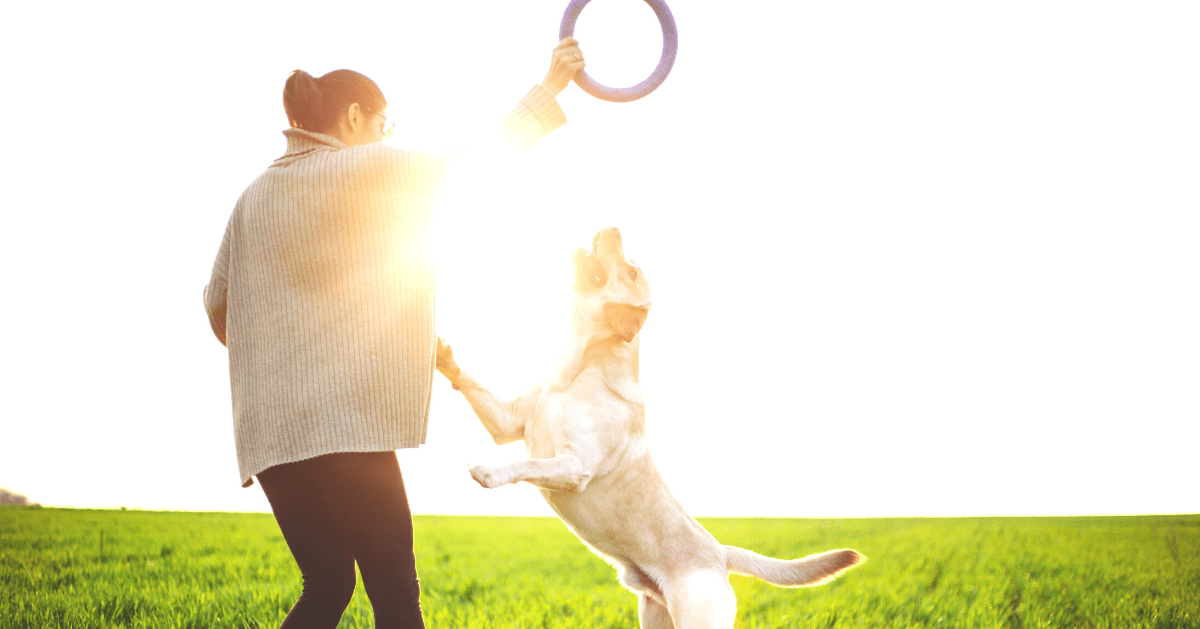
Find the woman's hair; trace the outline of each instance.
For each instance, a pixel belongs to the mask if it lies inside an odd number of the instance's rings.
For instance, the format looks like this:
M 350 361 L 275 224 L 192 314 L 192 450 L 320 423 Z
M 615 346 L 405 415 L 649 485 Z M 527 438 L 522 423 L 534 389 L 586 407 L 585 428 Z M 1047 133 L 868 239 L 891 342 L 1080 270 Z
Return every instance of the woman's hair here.
M 376 83 L 364 75 L 351 70 L 342 69 L 332 71 L 318 78 L 313 77 L 303 70 L 293 70 L 287 78 L 283 94 L 283 104 L 290 126 L 320 133 L 326 132 L 334 127 L 338 114 L 353 103 L 357 103 L 368 112 L 378 111 L 386 105 L 386 101 Z

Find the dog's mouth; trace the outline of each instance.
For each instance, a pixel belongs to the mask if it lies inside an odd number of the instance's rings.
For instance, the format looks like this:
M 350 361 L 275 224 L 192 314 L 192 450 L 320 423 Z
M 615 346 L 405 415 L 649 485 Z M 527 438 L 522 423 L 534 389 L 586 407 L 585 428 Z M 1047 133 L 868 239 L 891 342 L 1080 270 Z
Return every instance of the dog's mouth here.
M 623 341 L 628 343 L 636 337 L 647 318 L 650 306 L 649 302 L 644 306 L 639 306 L 614 302 L 604 303 L 603 311 L 608 324 Z

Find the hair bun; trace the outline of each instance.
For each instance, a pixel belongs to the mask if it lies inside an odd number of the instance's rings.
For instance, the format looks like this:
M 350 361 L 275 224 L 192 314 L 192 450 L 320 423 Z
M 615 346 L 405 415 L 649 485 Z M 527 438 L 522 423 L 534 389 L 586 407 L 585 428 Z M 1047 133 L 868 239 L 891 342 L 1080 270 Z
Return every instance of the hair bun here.
M 339 116 L 351 105 L 356 103 L 367 112 L 380 111 L 386 106 L 386 101 L 378 87 L 371 79 L 357 72 L 342 69 L 332 71 L 318 78 L 302 70 L 294 70 L 287 76 L 283 96 L 283 102 L 289 125 L 313 132 L 328 134 L 336 132 Z
M 322 94 L 317 80 L 306 71 L 297 69 L 291 72 L 286 80 L 283 95 L 283 104 L 288 118 L 289 126 L 313 131 L 323 128 L 322 111 Z

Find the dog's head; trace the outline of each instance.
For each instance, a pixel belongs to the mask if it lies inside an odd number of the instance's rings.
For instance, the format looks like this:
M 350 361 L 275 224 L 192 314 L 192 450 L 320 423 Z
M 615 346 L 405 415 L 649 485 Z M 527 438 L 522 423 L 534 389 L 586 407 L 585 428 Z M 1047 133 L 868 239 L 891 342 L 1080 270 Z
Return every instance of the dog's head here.
M 636 337 L 647 317 L 651 304 L 649 284 L 641 271 L 633 262 L 625 259 L 619 229 L 607 228 L 597 233 L 593 240 L 591 253 L 578 247 L 574 254 L 575 278 L 574 286 L 576 315 L 601 328 L 607 327 L 625 342 L 630 342 Z

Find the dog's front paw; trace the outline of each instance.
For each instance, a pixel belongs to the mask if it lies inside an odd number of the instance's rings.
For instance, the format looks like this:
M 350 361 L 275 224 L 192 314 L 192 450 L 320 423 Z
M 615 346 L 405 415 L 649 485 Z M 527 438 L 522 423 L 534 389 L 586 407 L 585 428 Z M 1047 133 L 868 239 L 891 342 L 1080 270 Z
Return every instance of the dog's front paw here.
M 455 389 L 459 388 L 456 381 L 462 373 L 454 358 L 452 348 L 439 336 L 437 340 L 435 368 L 449 380 Z
M 472 478 L 483 487 L 490 489 L 495 488 L 510 483 L 511 479 L 505 471 L 501 468 L 478 465 L 474 465 L 469 468 Z

